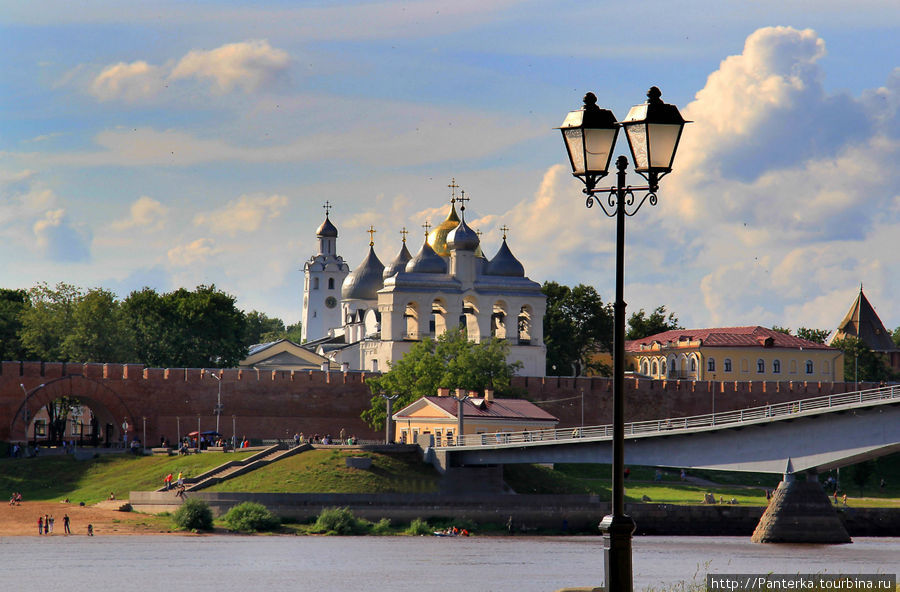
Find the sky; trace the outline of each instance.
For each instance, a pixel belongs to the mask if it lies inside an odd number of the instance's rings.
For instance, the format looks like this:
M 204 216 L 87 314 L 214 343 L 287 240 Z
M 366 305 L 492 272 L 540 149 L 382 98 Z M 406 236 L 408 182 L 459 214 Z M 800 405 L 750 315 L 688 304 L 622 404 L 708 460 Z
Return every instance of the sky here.
M 580 182 L 571 176 L 558 126 L 588 90 L 620 118 L 654 85 L 693 122 L 686 128 L 672 173 L 660 182 L 659 200 L 627 221 L 625 296 L 629 313 L 664 305 L 688 328 L 753 325 L 834 329 L 861 287 L 889 330 L 900 325 L 900 71 L 900 13 L 894 0 L 607 2 L 510 0 L 281 2 L 0 0 L 0 287 L 28 289 L 40 281 L 110 289 L 122 298 L 145 285 L 163 291 L 211 283 L 236 297 L 238 306 L 295 322 L 301 317 L 303 264 L 313 254 L 326 200 L 339 233 L 338 250 L 352 268 L 364 259 L 373 225 L 376 252 L 385 264 L 400 250 L 400 228 L 409 228 L 409 248 L 418 251 L 425 221 L 437 225 L 446 215 L 452 178 L 471 197 L 466 214 L 491 258 L 500 246 L 500 226 L 509 227 L 509 246 L 535 281 L 593 285 L 607 303 L 614 300 L 615 224 L 596 208 L 586 210 Z M 622 137 L 615 154 L 629 152 Z

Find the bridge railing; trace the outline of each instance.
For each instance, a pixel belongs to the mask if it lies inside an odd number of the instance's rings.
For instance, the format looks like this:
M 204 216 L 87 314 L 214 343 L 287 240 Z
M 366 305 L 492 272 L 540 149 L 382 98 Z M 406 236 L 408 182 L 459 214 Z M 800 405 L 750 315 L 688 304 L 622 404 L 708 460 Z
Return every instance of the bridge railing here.
M 689 430 L 723 426 L 763 420 L 776 420 L 802 413 L 809 414 L 818 411 L 823 413 L 836 408 L 857 407 L 900 400 L 900 384 L 848 393 L 829 395 L 738 410 L 686 417 L 660 419 L 626 423 L 624 429 L 626 435 L 665 433 L 675 430 Z M 499 432 L 462 435 L 455 438 L 437 442 L 435 447 L 472 446 L 487 446 L 511 444 L 531 444 L 547 441 L 574 440 L 583 438 L 612 439 L 613 428 L 611 424 L 606 425 L 516 432 Z

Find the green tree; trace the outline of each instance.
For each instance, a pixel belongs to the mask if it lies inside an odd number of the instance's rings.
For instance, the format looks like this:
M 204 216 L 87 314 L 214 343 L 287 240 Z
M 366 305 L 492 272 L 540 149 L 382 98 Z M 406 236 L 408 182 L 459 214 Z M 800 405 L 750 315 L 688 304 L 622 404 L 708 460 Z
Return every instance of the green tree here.
M 783 333 L 787 335 L 793 335 L 792 331 L 790 328 L 773 325 L 772 328 L 775 331 Z
M 22 310 L 20 317 L 22 325 L 19 334 L 22 344 L 30 358 L 48 361 L 72 361 L 67 357 L 64 347 L 65 338 L 72 332 L 74 312 L 77 304 L 84 294 L 78 287 L 59 282 L 54 289 L 42 282 L 34 286 L 29 292 L 31 306 Z
M 174 366 L 170 362 L 177 358 L 177 352 L 185 345 L 179 342 L 177 335 L 182 331 L 175 313 L 154 289 L 145 286 L 141 291 L 132 291 L 122 304 L 122 317 L 127 320 L 127 325 L 132 361 L 154 367 L 165 367 Z
M 21 360 L 26 358 L 26 350 L 19 336 L 22 326 L 21 316 L 24 310 L 31 306 L 28 293 L 24 290 L 0 289 L 0 360 Z
M 892 333 L 892 339 L 895 345 L 899 347 L 900 347 L 900 326 L 897 326 Z
M 249 346 L 261 343 L 283 339 L 287 332 L 283 321 L 278 318 L 271 318 L 263 313 L 254 310 L 246 314 L 246 327 L 244 341 L 244 345 Z
M 831 346 L 841 350 L 844 354 L 844 380 L 848 382 L 856 381 L 867 382 L 877 382 L 890 380 L 894 379 L 894 373 L 888 365 L 883 355 L 873 351 L 860 339 L 850 336 L 832 341 Z
M 593 287 L 580 284 L 573 288 L 553 282 L 545 282 L 541 289 L 548 300 L 544 320 L 544 343 L 547 349 L 546 375 L 581 375 L 590 372 L 608 376 L 610 369 L 593 358 L 598 351 L 611 351 L 613 336 L 613 305 L 603 303 L 600 296 Z
M 863 497 L 864 487 L 874 472 L 875 466 L 874 462 L 871 459 L 854 465 L 849 468 L 850 476 L 851 481 L 858 487 L 860 497 Z
M 473 390 L 492 388 L 499 394 L 511 394 L 511 378 L 522 363 L 507 363 L 506 359 L 509 352 L 508 341 L 501 339 L 492 339 L 476 343 L 468 339 L 464 329 L 456 328 L 445 332 L 435 340 L 427 338 L 413 346 L 410 351 L 392 365 L 390 371 L 378 377 L 368 379 L 367 383 L 373 393 L 370 407 L 360 415 L 373 429 L 383 429 L 385 420 L 385 401 L 378 393 L 398 396 L 394 403 L 394 408 L 399 409 L 422 397 L 436 395 L 439 387 Z
M 656 308 L 648 317 L 643 308 L 636 313 L 632 313 L 628 322 L 629 327 L 626 336 L 626 340 L 635 340 L 671 330 L 682 329 L 677 318 L 674 313 L 670 313 L 666 317 L 666 307 L 662 305 Z
M 796 336 L 802 339 L 821 344 L 825 344 L 826 340 L 832 331 L 825 329 L 813 329 L 804 327 L 800 327 L 797 331 Z
M 71 322 L 68 331 L 63 337 L 62 350 L 64 358 L 69 361 L 122 363 L 132 361 L 133 354 L 123 322 L 119 303 L 113 293 L 99 288 L 95 288 L 80 296 L 72 309 Z

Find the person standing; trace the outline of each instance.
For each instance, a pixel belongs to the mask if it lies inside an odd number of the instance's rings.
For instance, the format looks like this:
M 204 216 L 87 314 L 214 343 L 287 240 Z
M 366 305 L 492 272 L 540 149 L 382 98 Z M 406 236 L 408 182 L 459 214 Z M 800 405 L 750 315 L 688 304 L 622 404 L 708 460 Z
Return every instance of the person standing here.
M 179 471 L 177 479 L 177 485 L 180 486 L 184 485 L 183 473 L 180 471 Z
M 88 524 L 87 527 L 87 536 L 94 536 L 93 532 L 93 528 L 92 524 Z
M 48 534 L 53 534 L 54 528 L 55 518 L 51 515 L 50 515 L 47 523 L 49 527 Z
M 170 489 L 172 482 L 173 476 L 171 472 L 169 472 L 164 479 L 164 484 L 166 492 Z
M 64 514 L 63 520 L 64 528 L 64 534 L 69 535 L 67 534 L 71 534 L 70 527 L 70 519 L 67 514 Z
M 39 516 L 38 521 L 38 533 L 39 535 L 43 535 L 43 527 L 44 523 L 43 520 L 43 516 Z

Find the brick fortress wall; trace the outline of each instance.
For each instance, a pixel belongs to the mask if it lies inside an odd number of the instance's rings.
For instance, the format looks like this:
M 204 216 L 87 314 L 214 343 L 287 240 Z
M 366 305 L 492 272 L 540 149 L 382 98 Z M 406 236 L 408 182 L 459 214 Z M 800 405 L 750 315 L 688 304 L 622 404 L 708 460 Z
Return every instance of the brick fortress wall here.
M 214 409 L 218 391 L 217 381 L 204 370 L 145 368 L 139 365 L 20 362 L 1 362 L 0 367 L 0 440 L 9 441 L 12 418 L 25 398 L 20 383 L 30 392 L 43 384 L 69 395 L 63 386 L 71 384 L 71 394 L 90 400 L 89 404 L 106 407 L 113 414 L 129 415 L 129 437 L 142 436 L 142 417 L 147 419 L 147 443 L 157 443 L 162 435 L 174 441 L 179 419 L 182 435 L 197 429 L 198 414 L 203 431 L 215 429 Z M 296 432 L 338 435 L 341 429 L 362 439 L 381 439 L 384 433 L 371 430 L 360 418 L 360 412 L 368 407 L 371 395 L 363 380 L 372 374 L 311 371 L 302 372 L 225 369 L 222 375 L 222 413 L 219 432 L 231 436 L 234 415 L 238 437 L 289 438 Z M 665 381 L 626 379 L 626 421 L 709 414 L 715 396 L 715 408 L 718 412 L 856 390 L 854 383 Z M 613 380 L 605 378 L 516 377 L 512 384 L 560 420 L 560 427 L 581 425 L 583 392 L 585 425 L 611 423 Z M 124 418 L 115 418 L 116 429 Z M 860 389 L 875 386 L 860 383 Z M 79 377 L 67 382 L 65 377 Z

